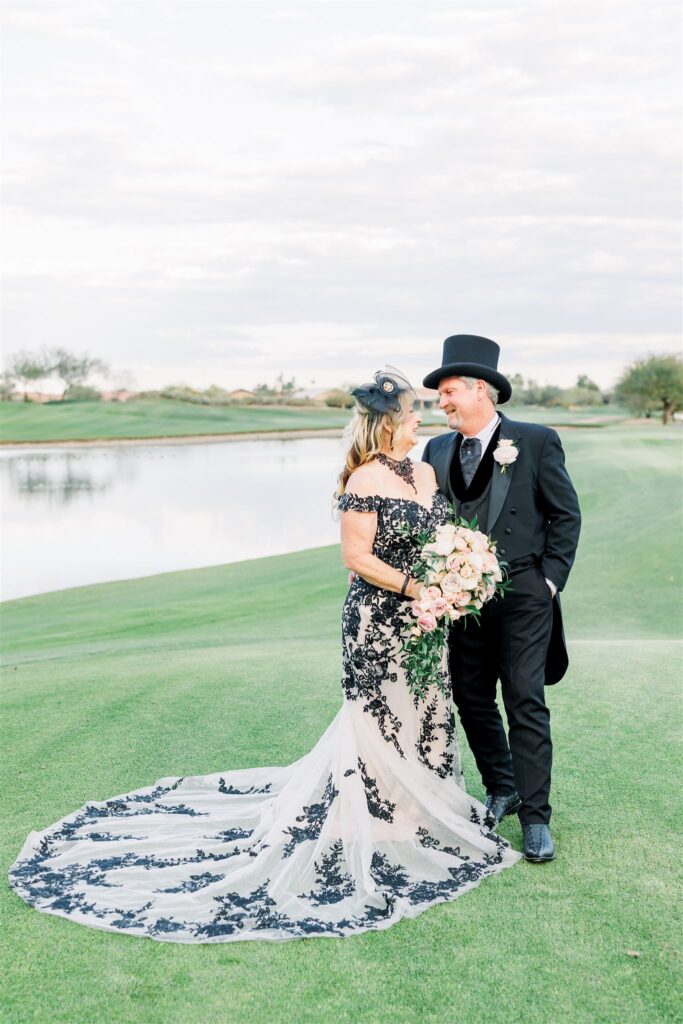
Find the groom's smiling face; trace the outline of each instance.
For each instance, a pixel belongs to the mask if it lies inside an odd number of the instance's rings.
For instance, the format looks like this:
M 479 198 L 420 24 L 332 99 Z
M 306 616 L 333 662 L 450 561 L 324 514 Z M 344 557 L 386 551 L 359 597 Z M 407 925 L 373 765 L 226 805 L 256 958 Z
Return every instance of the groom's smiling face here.
M 481 400 L 478 386 L 470 387 L 461 377 L 451 377 L 440 380 L 438 387 L 440 398 L 439 406 L 446 414 L 449 427 L 456 430 L 466 429 L 471 420 L 475 419 L 480 415 L 481 407 Z

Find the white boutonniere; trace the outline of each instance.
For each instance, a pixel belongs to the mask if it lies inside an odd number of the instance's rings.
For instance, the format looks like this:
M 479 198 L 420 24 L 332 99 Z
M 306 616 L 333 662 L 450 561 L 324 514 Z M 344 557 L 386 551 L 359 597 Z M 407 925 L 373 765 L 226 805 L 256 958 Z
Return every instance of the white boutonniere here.
M 519 450 L 515 441 L 511 439 L 500 439 L 493 455 L 494 460 L 500 465 L 502 473 L 506 472 L 507 466 L 513 464 L 516 460 L 519 454 Z

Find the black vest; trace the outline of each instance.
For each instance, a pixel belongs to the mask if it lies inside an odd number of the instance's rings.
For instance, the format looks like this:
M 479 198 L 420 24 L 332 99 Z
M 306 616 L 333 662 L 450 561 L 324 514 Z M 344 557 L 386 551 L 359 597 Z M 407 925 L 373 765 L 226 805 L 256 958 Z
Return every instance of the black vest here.
M 460 461 L 460 449 L 463 437 L 460 433 L 457 439 L 450 469 L 450 485 L 456 500 L 456 506 L 461 516 L 470 522 L 476 514 L 478 527 L 482 532 L 486 532 L 486 525 L 488 517 L 490 491 L 494 466 L 493 453 L 497 445 L 501 427 L 499 422 L 482 457 L 469 487 L 465 487 Z

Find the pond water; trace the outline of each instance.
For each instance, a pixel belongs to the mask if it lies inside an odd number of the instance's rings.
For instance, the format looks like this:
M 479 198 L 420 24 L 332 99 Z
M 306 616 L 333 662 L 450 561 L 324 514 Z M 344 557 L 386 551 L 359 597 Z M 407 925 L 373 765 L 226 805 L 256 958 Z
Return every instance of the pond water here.
M 343 457 L 341 438 L 304 439 L 86 447 L 7 448 L 0 450 L 0 483 L 2 491 L 3 547 L 1 600 L 6 600 L 80 585 L 219 564 L 337 543 L 340 528 L 332 513 L 331 497 Z M 419 459 L 426 437 L 411 455 Z

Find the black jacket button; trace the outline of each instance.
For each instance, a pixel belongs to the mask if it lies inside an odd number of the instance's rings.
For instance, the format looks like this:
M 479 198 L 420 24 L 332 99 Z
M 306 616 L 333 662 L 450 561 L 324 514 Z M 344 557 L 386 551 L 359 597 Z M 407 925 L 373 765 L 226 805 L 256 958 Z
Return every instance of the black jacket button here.
M 507 527 L 509 528 L 505 528 L 505 531 L 504 531 L 506 535 L 510 535 L 512 532 L 511 528 Z
M 514 515 L 517 513 L 517 509 L 515 508 L 510 508 L 509 513 L 510 511 L 510 514 Z
M 501 548 L 500 547 L 499 552 L 501 555 L 505 555 L 506 554 L 506 550 L 505 548 Z

